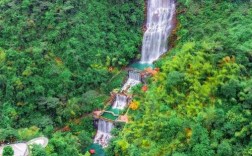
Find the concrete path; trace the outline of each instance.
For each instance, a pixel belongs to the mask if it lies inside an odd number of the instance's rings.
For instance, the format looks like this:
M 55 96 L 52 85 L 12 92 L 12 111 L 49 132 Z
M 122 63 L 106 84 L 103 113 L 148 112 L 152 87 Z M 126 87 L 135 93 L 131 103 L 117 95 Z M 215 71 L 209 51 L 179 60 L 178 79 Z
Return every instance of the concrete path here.
M 45 148 L 47 146 L 48 142 L 48 138 L 42 137 L 38 137 L 40 138 L 35 138 L 27 142 L 28 147 L 29 146 L 35 144 L 41 145 L 41 146 Z
M 11 146 L 14 152 L 14 156 L 28 156 L 29 152 L 28 154 L 28 147 L 26 143 L 18 143 L 16 144 L 12 144 L 0 146 L 0 156 L 2 156 L 3 150 L 5 146 Z
M 2 156 L 3 150 L 5 146 L 11 146 L 13 148 L 14 152 L 14 156 L 28 156 L 29 154 L 28 146 L 30 146 L 36 144 L 41 145 L 44 149 L 47 146 L 48 142 L 48 138 L 42 137 L 37 137 L 39 138 L 35 138 L 25 143 L 8 144 L 0 146 L 0 156 Z

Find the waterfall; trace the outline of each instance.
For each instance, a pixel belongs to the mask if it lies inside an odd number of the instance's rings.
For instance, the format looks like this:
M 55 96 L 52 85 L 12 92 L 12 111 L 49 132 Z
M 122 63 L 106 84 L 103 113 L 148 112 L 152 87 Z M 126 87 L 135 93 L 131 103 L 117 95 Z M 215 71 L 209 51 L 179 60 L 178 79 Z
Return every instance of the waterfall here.
M 129 74 L 127 82 L 125 83 L 121 90 L 123 91 L 124 90 L 130 90 L 130 88 L 140 83 L 141 83 L 141 76 L 139 72 L 133 71 L 129 71 L 128 76 Z
M 110 122 L 103 120 L 100 119 L 98 122 L 98 131 L 100 131 L 106 133 L 110 133 L 110 132 L 113 127 L 113 123 L 111 122 Z
M 103 146 L 103 147 L 107 147 L 108 145 L 108 143 L 111 137 L 112 137 L 110 133 L 111 131 L 114 127 L 113 123 L 111 122 L 100 119 L 99 118 L 98 125 L 98 130 L 94 140 L 94 143 L 97 143 Z
M 124 109 L 126 107 L 127 103 L 127 96 L 124 95 L 116 94 L 116 99 L 113 104 L 112 108 L 115 109 Z
M 156 60 L 164 53 L 167 51 L 168 38 L 171 32 L 172 28 L 172 19 L 175 12 L 175 4 L 174 0 L 148 0 L 147 16 L 146 31 L 144 34 L 142 46 L 142 55 L 140 63 L 151 63 Z
M 128 76 L 129 74 L 129 79 L 132 79 L 137 81 L 141 81 L 141 74 L 140 76 L 139 72 L 131 71 L 129 71 Z
M 172 19 L 175 12 L 175 0 L 148 0 L 148 7 L 146 28 L 147 28 L 143 38 L 142 53 L 142 57 L 140 63 L 145 63 L 149 64 L 158 59 L 161 55 L 167 51 L 168 37 L 170 35 L 172 28 Z M 94 140 L 94 143 L 100 144 L 103 148 L 108 146 L 109 141 L 112 137 L 110 133 L 114 126 L 112 122 L 106 121 L 102 119 L 99 119 L 98 124 L 98 128 L 97 133 Z M 134 86 L 141 83 L 141 76 L 140 72 L 134 71 L 129 71 L 128 76 L 126 83 L 122 87 L 121 91 L 128 91 Z M 117 93 L 116 98 L 113 104 L 112 108 L 123 109 L 127 106 L 127 96 L 122 95 Z

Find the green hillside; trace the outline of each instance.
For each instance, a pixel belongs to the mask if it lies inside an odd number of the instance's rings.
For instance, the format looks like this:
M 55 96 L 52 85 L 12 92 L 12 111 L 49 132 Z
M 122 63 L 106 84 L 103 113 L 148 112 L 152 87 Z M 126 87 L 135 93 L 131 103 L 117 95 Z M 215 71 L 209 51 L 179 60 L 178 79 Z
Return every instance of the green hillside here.
M 0 142 L 6 142 L 25 141 L 39 135 L 47 135 L 50 139 L 49 145 L 46 150 L 49 155 L 56 155 L 63 156 L 78 155 L 92 142 L 92 138 L 95 133 L 91 112 L 96 109 L 103 108 L 103 103 L 108 97 L 110 91 L 115 87 L 120 87 L 125 73 L 118 74 L 122 67 L 126 66 L 132 59 L 137 57 L 142 40 L 142 27 L 144 19 L 144 5 L 143 0 L 138 1 L 120 0 L 97 1 L 79 0 L 0 0 L 0 7 L 0 121 Z
M 92 111 L 102 110 L 110 99 L 109 95 L 112 90 L 118 91 L 127 76 L 125 67 L 129 66 L 140 69 L 149 66 L 159 69 L 157 74 L 152 77 L 146 79 L 145 93 L 140 85 L 133 88 L 133 101 L 135 105 L 128 110 L 122 110 L 128 115 L 129 123 L 125 124 L 117 124 L 112 131 L 113 136 L 108 147 L 104 149 L 107 156 L 248 156 L 252 155 L 252 15 L 252 0 L 176 0 L 176 25 L 169 39 L 169 51 L 152 65 L 135 63 L 140 58 L 140 54 L 146 18 L 147 0 L 0 0 L 0 145 L 18 142 L 24 142 L 38 136 L 48 137 L 49 143 L 45 149 L 40 146 L 35 146 L 32 150 L 32 156 L 80 156 L 89 155 L 88 149 L 96 149 L 98 154 L 104 151 L 92 142 L 97 130 L 93 121 Z M 104 113 L 103 116 L 118 119 L 108 113 Z
M 252 141 L 251 137 L 252 127 L 251 122 L 252 116 L 251 112 L 252 106 L 252 81 L 251 77 L 252 71 L 252 8 L 252 3 L 248 1 L 219 1 L 215 0 L 209 1 L 178 1 L 177 16 L 178 21 L 176 30 L 172 38 L 176 38 L 175 45 L 168 54 L 156 63 L 161 72 L 149 80 L 149 89 L 146 93 L 135 90 L 136 99 L 140 104 L 138 110 L 130 110 L 131 122 L 125 126 L 122 132 L 115 132 L 116 137 L 107 151 L 111 155 L 148 156 L 211 156 L 216 155 L 221 156 L 242 155 L 247 156 L 252 155 Z

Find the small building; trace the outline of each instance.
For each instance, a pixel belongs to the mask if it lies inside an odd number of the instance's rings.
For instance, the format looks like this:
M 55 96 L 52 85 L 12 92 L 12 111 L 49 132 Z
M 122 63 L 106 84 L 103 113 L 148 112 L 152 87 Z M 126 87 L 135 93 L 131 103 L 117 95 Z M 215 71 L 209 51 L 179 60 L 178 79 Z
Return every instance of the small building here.
M 128 116 L 126 115 L 122 115 L 118 117 L 117 122 L 121 122 L 128 123 L 129 121 Z

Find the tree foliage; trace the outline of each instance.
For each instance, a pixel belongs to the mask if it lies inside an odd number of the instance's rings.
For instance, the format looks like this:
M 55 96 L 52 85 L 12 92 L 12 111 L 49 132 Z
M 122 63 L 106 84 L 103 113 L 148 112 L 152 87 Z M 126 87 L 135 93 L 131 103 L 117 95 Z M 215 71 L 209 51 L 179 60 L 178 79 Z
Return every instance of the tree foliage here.
M 147 92 L 135 92 L 135 97 L 140 103 L 139 108 L 134 111 L 130 110 L 129 115 L 132 120 L 116 137 L 107 150 L 110 155 L 128 155 L 132 156 L 137 155 L 149 156 L 156 155 L 192 156 L 233 155 L 249 155 L 251 152 L 251 102 L 249 93 L 251 93 L 251 47 L 252 43 L 250 26 L 252 22 L 252 3 L 248 1 L 223 1 L 211 0 L 207 1 L 185 0 L 178 0 L 177 19 L 178 17 L 176 46 L 164 57 L 155 64 L 160 68 L 160 72 L 151 79 Z
M 40 145 L 34 144 L 33 146 L 32 144 L 31 155 L 34 156 L 46 156 L 46 152 L 44 148 Z
M 13 156 L 14 155 L 14 151 L 11 146 L 8 146 L 4 147 L 3 151 L 2 155 L 3 153 L 3 156 Z
M 82 150 L 90 143 L 94 133 L 94 129 L 91 116 L 92 111 L 103 107 L 103 103 L 107 99 L 112 87 L 120 87 L 124 74 L 119 74 L 120 68 L 126 66 L 138 53 L 142 37 L 142 27 L 144 19 L 144 1 L 120 0 L 93 1 L 83 0 L 22 0 L 0 0 L 0 7 L 0 124 L 0 142 L 10 143 L 19 140 L 26 141 L 32 138 L 43 134 L 52 138 L 47 149 L 47 154 L 54 155 L 80 155 Z M 105 85 L 110 83 L 111 87 Z

